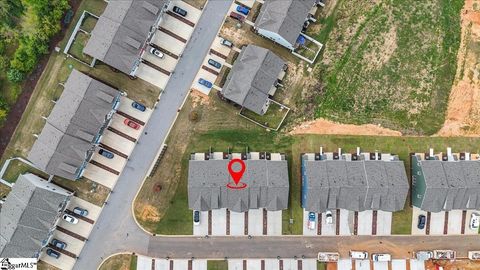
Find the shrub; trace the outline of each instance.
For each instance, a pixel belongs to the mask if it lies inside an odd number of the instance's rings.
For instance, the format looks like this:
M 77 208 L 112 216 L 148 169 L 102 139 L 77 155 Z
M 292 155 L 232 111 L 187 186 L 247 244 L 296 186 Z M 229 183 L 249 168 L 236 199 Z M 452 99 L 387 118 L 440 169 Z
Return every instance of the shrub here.
M 15 83 L 21 82 L 25 77 L 25 74 L 17 69 L 13 68 L 12 68 L 8 70 L 7 75 L 8 80 Z

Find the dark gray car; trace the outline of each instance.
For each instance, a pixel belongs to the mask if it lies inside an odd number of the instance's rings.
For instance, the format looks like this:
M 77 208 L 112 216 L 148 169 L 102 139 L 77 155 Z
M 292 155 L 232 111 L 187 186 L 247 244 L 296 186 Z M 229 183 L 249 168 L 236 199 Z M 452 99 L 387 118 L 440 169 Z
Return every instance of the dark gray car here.
M 88 213 L 88 210 L 78 207 L 76 207 L 73 209 L 73 213 L 78 214 L 76 215 L 84 216 L 84 217 L 88 215 L 89 211 Z

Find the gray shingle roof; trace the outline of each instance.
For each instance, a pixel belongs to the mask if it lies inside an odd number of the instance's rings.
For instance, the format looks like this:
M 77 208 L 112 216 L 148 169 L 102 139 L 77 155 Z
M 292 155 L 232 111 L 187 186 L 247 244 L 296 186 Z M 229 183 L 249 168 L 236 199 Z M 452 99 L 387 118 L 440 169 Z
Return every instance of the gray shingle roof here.
M 44 245 L 41 241 L 46 241 L 50 237 L 51 231 L 54 228 L 60 213 L 65 207 L 71 195 L 69 192 L 32 174 L 20 175 L 8 196 L 0 211 L 0 257 L 36 257 Z
M 245 160 L 246 170 L 240 182 L 247 183 L 247 188 L 239 190 L 233 190 L 226 187 L 227 183 L 231 182 L 231 178 L 227 170 L 229 160 L 190 160 L 189 165 L 188 188 L 188 196 L 189 208 L 204 211 L 213 209 L 226 208 L 236 212 L 244 212 L 250 209 L 265 208 L 270 211 L 285 210 L 288 206 L 289 184 L 287 162 L 286 160 L 277 161 L 267 160 Z
M 94 140 L 102 131 L 113 111 L 120 92 L 74 69 L 65 84 L 64 90 L 49 116 L 43 130 L 34 144 L 28 156 L 29 160 L 33 162 L 36 166 L 50 174 L 56 175 L 72 180 L 77 178 L 78 170 L 88 156 L 90 151 L 94 150 Z
M 462 160 L 452 161 L 430 160 L 422 160 L 418 161 L 421 167 L 426 187 L 420 207 L 423 210 L 432 212 L 447 211 L 457 209 L 461 210 L 474 209 L 480 209 L 480 161 L 476 160 Z
M 163 6 L 169 0 L 116 0 L 110 2 L 98 21 L 87 44 L 84 49 L 85 53 L 127 74 L 130 74 L 135 63 L 139 58 L 141 51 L 141 47 L 147 38 L 150 29 L 155 23 Z
M 252 45 L 247 45 L 241 52 L 239 56 L 236 60 L 226 80 L 222 93 L 224 97 L 256 113 L 261 114 L 266 113 L 262 110 L 268 101 L 268 94 L 278 77 L 285 63 L 282 59 L 267 49 Z
M 304 199 L 304 203 L 303 207 L 308 211 L 317 212 L 324 212 L 329 209 L 345 209 L 353 211 L 375 210 L 392 211 L 398 211 L 403 209 L 408 192 L 409 185 L 403 163 L 402 161 L 386 161 L 364 160 L 353 161 L 339 160 L 308 160 L 303 156 L 303 178 L 304 185 L 302 189 Z
M 315 2 L 315 0 L 265 0 L 265 2 L 262 6 L 259 14 L 255 22 L 255 27 L 279 34 L 292 45 L 294 45 L 301 31 L 308 14 Z

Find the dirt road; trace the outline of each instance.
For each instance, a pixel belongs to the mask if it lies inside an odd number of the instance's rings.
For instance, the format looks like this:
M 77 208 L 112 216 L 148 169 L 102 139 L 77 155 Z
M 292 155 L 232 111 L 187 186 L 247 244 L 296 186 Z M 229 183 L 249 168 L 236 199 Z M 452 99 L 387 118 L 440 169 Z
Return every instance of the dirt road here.
M 294 128 L 289 134 L 325 134 L 356 135 L 362 135 L 385 136 L 402 136 L 401 132 L 385 128 L 372 124 L 359 125 L 347 124 L 342 124 L 331 121 L 324 119 L 319 119 L 307 122 L 306 122 Z

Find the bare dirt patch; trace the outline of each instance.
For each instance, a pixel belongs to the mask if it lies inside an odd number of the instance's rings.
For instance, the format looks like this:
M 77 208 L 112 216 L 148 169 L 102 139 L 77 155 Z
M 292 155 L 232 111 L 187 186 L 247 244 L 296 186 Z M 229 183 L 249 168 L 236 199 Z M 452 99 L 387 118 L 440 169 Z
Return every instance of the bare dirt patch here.
M 428 270 L 433 270 L 437 269 L 435 265 L 442 266 L 444 270 L 475 270 L 480 269 L 480 262 L 476 262 L 467 260 L 458 260 L 454 261 L 426 261 L 425 265 L 425 269 Z
M 479 93 L 480 89 L 480 28 L 480 11 L 475 11 L 475 6 L 480 5 L 480 0 L 466 0 L 461 14 L 462 36 L 460 48 L 457 58 L 457 70 L 456 79 L 450 94 L 448 108 L 444 125 L 436 135 L 439 136 L 480 136 L 480 97 Z
M 299 126 L 295 127 L 289 134 L 331 134 L 354 135 L 363 135 L 386 136 L 402 136 L 401 132 L 385 128 L 377 125 L 369 124 L 360 125 L 346 124 L 341 124 L 333 122 L 328 120 L 322 119 L 316 119 L 318 120 L 311 121 L 304 123 Z

